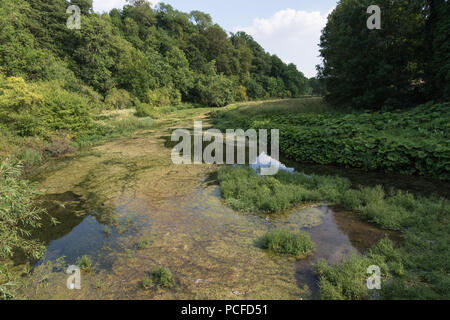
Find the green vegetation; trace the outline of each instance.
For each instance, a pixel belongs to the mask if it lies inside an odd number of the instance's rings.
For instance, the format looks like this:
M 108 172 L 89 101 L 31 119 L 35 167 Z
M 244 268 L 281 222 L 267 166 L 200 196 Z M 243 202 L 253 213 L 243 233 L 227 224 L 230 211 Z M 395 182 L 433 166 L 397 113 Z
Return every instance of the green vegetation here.
M 447 181 L 450 181 L 450 148 L 448 143 L 450 116 L 450 103 L 434 104 L 430 103 L 407 110 L 387 112 L 373 111 L 343 113 L 319 104 L 319 99 L 302 99 L 289 102 L 280 102 L 277 110 L 271 102 L 252 107 L 251 105 L 214 112 L 216 126 L 222 129 L 231 128 L 280 129 L 280 151 L 290 158 L 302 162 L 312 162 L 322 164 L 330 164 L 375 170 L 392 171 L 408 174 L 424 175 Z
M 141 239 L 137 242 L 136 247 L 139 250 L 143 250 L 148 247 L 148 246 L 150 243 L 150 241 L 148 240 Z
M 448 40 L 450 31 L 448 17 L 450 5 L 446 0 L 429 1 L 419 0 L 415 1 L 403 0 L 395 1 L 381 0 L 376 3 L 382 9 L 382 30 L 369 30 L 366 26 L 367 16 L 366 9 L 374 3 L 368 0 L 341 0 L 329 17 L 321 38 L 321 54 L 324 66 L 319 69 L 319 76 L 326 86 L 328 101 L 334 105 L 342 107 L 350 106 L 357 109 L 389 107 L 409 107 L 428 100 L 448 101 L 450 89 L 448 78 L 450 69 Z
M 380 267 L 382 279 L 382 288 L 389 285 L 389 281 L 394 276 L 402 276 L 404 273 L 402 259 L 399 251 L 395 249 L 393 244 L 389 239 L 384 239 L 368 251 L 366 255 L 361 257 L 354 254 L 348 258 L 344 258 L 342 262 L 335 266 L 330 266 L 323 260 L 319 260 L 316 267 L 321 293 L 321 298 L 325 300 L 360 300 L 364 299 L 375 298 L 376 292 L 368 290 L 366 282 L 368 276 L 367 271 L 370 266 L 376 266 Z
M 157 285 L 157 289 L 162 288 L 169 288 L 173 287 L 175 283 L 171 272 L 170 269 L 169 269 L 165 267 L 161 266 L 151 272 L 151 275 L 153 280 L 156 284 Z
M 76 262 L 76 265 L 83 271 L 87 272 L 91 272 L 92 270 L 93 265 L 92 261 L 90 257 L 86 255 L 82 255 L 84 256 L 78 258 Z
M 262 247 L 278 254 L 282 254 L 293 255 L 299 258 L 303 258 L 310 254 L 314 249 L 314 244 L 311 239 L 308 233 L 304 232 L 296 232 L 296 233 L 286 230 L 277 230 L 279 229 L 266 233 L 261 239 Z
M 350 182 L 344 178 L 313 175 L 309 177 L 299 173 L 280 172 L 272 177 L 259 177 L 252 169 L 241 167 L 224 167 L 219 170 L 218 179 L 225 202 L 236 210 L 247 211 L 275 212 L 297 204 L 324 201 L 341 205 L 356 212 L 362 217 L 371 221 L 385 229 L 401 231 L 403 240 L 402 245 L 397 252 L 388 242 L 383 242 L 362 258 L 353 258 L 335 267 L 327 267 L 323 264 L 320 265 L 323 289 L 325 298 L 355 298 L 365 297 L 365 291 L 360 293 L 361 286 L 356 286 L 353 293 L 347 292 L 345 288 L 357 283 L 360 279 L 367 278 L 365 266 L 374 264 L 374 260 L 380 263 L 384 261 L 388 264 L 390 274 L 394 275 L 392 281 L 383 284 L 383 294 L 388 298 L 395 299 L 404 298 L 429 299 L 448 298 L 450 293 L 448 284 L 450 280 L 448 272 L 450 240 L 450 203 L 448 199 L 433 197 L 417 197 L 407 192 L 396 190 L 385 191 L 381 186 L 352 188 Z M 346 276 L 356 270 L 358 272 L 350 277 Z
M 151 278 L 147 275 L 145 275 L 143 280 L 142 283 L 142 287 L 144 290 L 148 290 L 149 289 L 153 286 L 153 282 Z
M 233 168 L 231 167 L 222 167 L 218 173 L 218 180 L 220 185 L 220 189 L 226 203 L 238 211 L 250 212 L 254 211 L 261 212 L 273 213 L 287 209 L 294 205 L 305 202 L 312 203 L 324 200 L 338 201 L 341 193 L 349 189 L 350 184 L 347 180 L 336 177 L 328 177 L 314 176 L 313 178 L 297 173 L 291 174 L 280 171 L 276 176 L 269 176 L 261 178 L 250 168 L 242 167 Z
M 15 252 L 19 250 L 34 258 L 40 258 L 44 249 L 43 244 L 38 241 L 29 239 L 33 228 L 39 228 L 41 219 L 45 211 L 41 209 L 37 209 L 31 200 L 35 198 L 37 194 L 29 182 L 20 178 L 21 172 L 21 167 L 20 163 L 6 159 L 0 163 L 0 240 L 1 244 L 0 251 L 0 259 L 12 257 Z

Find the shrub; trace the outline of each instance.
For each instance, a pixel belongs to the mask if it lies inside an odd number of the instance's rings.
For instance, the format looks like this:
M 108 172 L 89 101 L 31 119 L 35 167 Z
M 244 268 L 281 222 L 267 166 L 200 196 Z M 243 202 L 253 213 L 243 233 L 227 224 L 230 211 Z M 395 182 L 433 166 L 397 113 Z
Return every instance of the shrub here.
M 195 89 L 195 95 L 199 103 L 205 106 L 216 107 L 223 107 L 235 101 L 236 97 L 235 86 L 234 82 L 230 79 L 223 75 L 212 74 L 214 75 L 206 75 L 200 76 Z
M 52 157 L 58 157 L 63 155 L 72 153 L 76 151 L 75 147 L 71 145 L 71 141 L 67 136 L 63 136 L 61 137 L 53 137 L 48 145 L 45 146 L 45 151 L 49 152 Z
M 136 116 L 141 117 L 147 117 L 158 118 L 158 116 L 156 117 L 154 116 L 158 114 L 158 113 L 156 109 L 150 105 L 145 103 L 138 103 L 136 106 Z
M 245 102 L 249 100 L 247 93 L 247 90 L 245 86 L 241 85 L 236 88 L 236 101 L 241 102 Z
M 153 271 L 151 273 L 153 279 L 157 284 L 157 288 L 169 288 L 173 287 L 174 283 L 174 280 L 171 272 L 170 269 L 166 268 L 167 267 L 160 266 L 160 267 Z
M 133 103 L 132 99 L 130 95 L 126 90 L 113 88 L 113 89 L 109 91 L 105 99 L 105 104 L 107 105 L 108 109 L 113 109 L 117 110 L 131 108 L 133 104 Z
M 314 250 L 315 246 L 308 233 L 304 232 L 299 232 L 295 233 L 290 231 L 284 230 L 274 230 L 264 235 L 261 240 L 262 246 L 264 248 L 279 254 L 284 254 L 293 255 L 297 257 L 305 257 L 311 253 Z

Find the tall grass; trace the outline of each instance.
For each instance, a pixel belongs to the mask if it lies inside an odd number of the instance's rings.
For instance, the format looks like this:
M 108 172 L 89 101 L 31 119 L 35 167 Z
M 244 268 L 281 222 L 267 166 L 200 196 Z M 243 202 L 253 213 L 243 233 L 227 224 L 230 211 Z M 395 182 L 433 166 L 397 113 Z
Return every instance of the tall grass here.
M 262 247 L 278 254 L 293 255 L 299 258 L 305 257 L 313 251 L 315 247 L 308 233 L 304 232 L 296 232 L 296 233 L 286 230 L 277 229 L 267 233 L 262 237 L 261 242 Z

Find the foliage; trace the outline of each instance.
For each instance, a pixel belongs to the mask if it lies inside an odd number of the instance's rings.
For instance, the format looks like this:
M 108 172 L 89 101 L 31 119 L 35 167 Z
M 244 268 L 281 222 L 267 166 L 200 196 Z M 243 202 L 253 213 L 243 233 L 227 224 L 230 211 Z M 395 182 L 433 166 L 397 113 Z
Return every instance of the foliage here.
M 152 279 L 157 283 L 157 288 L 170 288 L 174 286 L 174 280 L 171 272 L 170 269 L 169 269 L 165 267 L 161 266 L 151 272 Z
M 224 167 L 219 170 L 218 178 L 224 201 L 236 210 L 258 212 L 277 211 L 300 203 L 330 202 L 354 211 L 362 217 L 374 222 L 382 228 L 399 231 L 402 235 L 402 247 L 396 250 L 390 241 L 384 240 L 374 247 L 364 257 L 353 257 L 334 267 L 330 267 L 323 263 L 319 263 L 318 271 L 323 299 L 365 299 L 369 297 L 367 290 L 361 281 L 367 278 L 366 268 L 371 265 L 380 265 L 384 278 L 391 281 L 384 282 L 382 296 L 391 299 L 413 298 L 418 299 L 442 299 L 450 296 L 448 284 L 450 280 L 448 272 L 450 240 L 450 203 L 448 199 L 433 197 L 420 197 L 398 190 L 385 191 L 382 187 L 352 187 L 348 179 L 315 175 L 309 176 L 299 173 L 280 172 L 272 177 L 259 177 L 252 169 L 239 167 Z
M 316 267 L 316 271 L 319 279 L 319 284 L 321 292 L 321 298 L 325 300 L 359 300 L 375 298 L 374 293 L 369 291 L 366 284 L 368 277 L 367 268 L 374 265 L 380 267 L 382 279 L 381 287 L 387 287 L 392 279 L 393 275 L 401 276 L 403 273 L 403 266 L 401 254 L 389 239 L 385 238 L 368 251 L 370 252 L 363 256 L 357 256 L 353 253 L 350 258 L 345 258 L 338 264 L 334 266 L 330 266 L 323 260 L 319 260 Z
M 446 181 L 450 180 L 450 149 L 448 145 L 450 115 L 449 111 L 450 103 L 436 104 L 429 103 L 409 110 L 388 112 L 360 112 L 344 113 L 326 110 L 318 108 L 316 112 L 306 108 L 298 101 L 299 106 L 290 110 L 282 109 L 278 111 L 270 105 L 258 107 L 231 109 L 213 114 L 218 128 L 267 129 L 280 129 L 280 149 L 286 156 L 298 161 L 331 164 L 375 170 L 394 171 L 406 174 L 426 175 Z
M 145 275 L 143 280 L 142 282 L 142 286 L 144 290 L 147 290 L 153 286 L 153 282 L 151 278 L 147 275 Z
M 131 97 L 127 91 L 126 90 L 113 88 L 114 89 L 110 90 L 105 99 L 105 103 L 107 106 L 109 108 L 117 110 L 131 108 L 132 106 L 132 101 Z
M 76 265 L 82 270 L 86 272 L 91 272 L 93 264 L 91 259 L 89 256 L 85 255 L 82 255 L 84 256 L 78 258 L 76 262 Z
M 450 2 L 443 0 L 435 0 L 433 1 L 426 1 L 426 6 L 425 13 L 428 17 L 425 35 L 426 47 L 425 77 L 428 87 L 429 95 L 433 98 L 438 100 L 449 101 L 450 97 L 450 19 L 448 19 L 450 12 Z
M 64 0 L 50 0 L 43 2 L 4 0 L 0 6 L 1 27 L 3 31 L 0 37 L 0 66 L 7 76 L 21 77 L 27 81 L 44 81 L 55 80 L 66 90 L 80 93 L 86 85 L 105 97 L 106 106 L 118 109 L 130 106 L 130 98 L 137 99 L 154 106 L 168 105 L 166 96 L 170 96 L 170 104 L 179 104 L 182 100 L 214 106 L 223 106 L 235 100 L 245 101 L 248 81 L 254 79 L 262 89 L 256 94 L 251 90 L 251 98 L 299 96 L 306 91 L 306 79 L 294 65 L 286 65 L 278 57 L 269 55 L 249 36 L 242 32 L 230 36 L 219 26 L 213 23 L 210 16 L 198 11 L 183 13 L 164 3 L 154 8 L 146 1 L 131 1 L 121 10 L 114 9 L 110 13 L 100 14 L 92 12 L 92 2 L 88 0 L 78 0 L 83 12 L 81 30 L 67 30 L 64 23 L 67 19 L 65 11 L 69 3 Z
M 262 247 L 269 250 L 279 254 L 284 254 L 293 255 L 300 258 L 305 257 L 311 253 L 314 249 L 314 244 L 311 239 L 308 233 L 304 232 L 299 232 L 295 233 L 290 231 L 278 229 L 267 233 L 261 238 Z
M 366 22 L 369 16 L 366 12 L 368 7 L 374 3 L 368 0 L 341 0 L 329 17 L 327 25 L 323 31 L 320 44 L 324 65 L 320 72 L 325 81 L 328 93 L 327 98 L 329 102 L 339 106 L 351 106 L 357 108 L 379 108 L 384 105 L 400 106 L 417 102 L 410 99 L 414 96 L 410 93 L 412 81 L 419 81 L 422 74 L 421 63 L 421 51 L 423 47 L 423 30 L 425 23 L 421 10 L 421 6 L 414 1 L 402 0 L 397 1 L 381 0 L 376 4 L 382 8 L 382 30 L 369 30 L 366 26 Z
M 21 179 L 21 163 L 6 159 L 1 161 L 0 166 L 0 241 L 1 245 L 0 250 L 0 259 L 13 257 L 14 252 L 21 251 L 33 258 L 40 258 L 44 249 L 44 245 L 40 242 L 30 238 L 31 231 L 41 226 L 40 222 L 43 215 L 47 213 L 42 209 L 38 209 L 33 202 L 37 194 L 28 181 Z

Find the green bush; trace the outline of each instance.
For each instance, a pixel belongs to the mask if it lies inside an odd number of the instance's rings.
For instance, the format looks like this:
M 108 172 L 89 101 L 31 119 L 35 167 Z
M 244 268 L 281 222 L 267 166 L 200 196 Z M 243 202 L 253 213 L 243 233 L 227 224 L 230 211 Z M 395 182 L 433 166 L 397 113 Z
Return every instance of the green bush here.
M 155 270 L 151 272 L 152 277 L 153 279 L 157 284 L 157 288 L 170 288 L 174 286 L 174 280 L 171 272 L 170 269 L 166 268 L 167 267 L 160 266 Z
M 105 99 L 105 103 L 108 109 L 113 109 L 117 110 L 131 108 L 133 104 L 132 99 L 130 95 L 126 90 L 113 88 L 113 89 L 109 91 Z
M 157 115 L 157 111 L 155 108 L 148 104 L 144 103 L 138 103 L 136 106 L 136 116 L 141 117 L 151 117 L 153 118 L 156 113 Z
M 12 77 L 6 78 L 0 78 L 0 118 L 2 122 L 23 136 L 32 136 L 36 135 L 45 136 L 49 136 L 55 131 L 61 130 L 73 133 L 80 132 L 87 129 L 92 123 L 92 102 L 90 98 L 80 94 L 68 91 L 62 88 L 57 84 L 52 82 L 32 84 L 28 84 L 21 78 Z
M 304 232 L 299 232 L 295 233 L 290 231 L 284 230 L 274 230 L 264 235 L 261 240 L 262 247 L 278 254 L 282 254 L 293 255 L 297 257 L 305 257 L 311 253 L 314 250 L 315 246 L 308 233 Z

